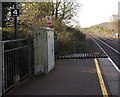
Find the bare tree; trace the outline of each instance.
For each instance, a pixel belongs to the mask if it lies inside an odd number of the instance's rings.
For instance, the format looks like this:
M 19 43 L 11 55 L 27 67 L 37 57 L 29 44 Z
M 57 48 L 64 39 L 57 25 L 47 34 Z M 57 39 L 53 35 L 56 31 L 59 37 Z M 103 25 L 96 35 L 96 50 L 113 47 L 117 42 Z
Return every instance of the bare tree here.
M 115 14 L 113 15 L 112 15 L 110 19 L 111 23 L 112 28 L 111 26 L 112 29 L 110 29 L 116 32 L 118 32 L 118 20 L 119 16 Z

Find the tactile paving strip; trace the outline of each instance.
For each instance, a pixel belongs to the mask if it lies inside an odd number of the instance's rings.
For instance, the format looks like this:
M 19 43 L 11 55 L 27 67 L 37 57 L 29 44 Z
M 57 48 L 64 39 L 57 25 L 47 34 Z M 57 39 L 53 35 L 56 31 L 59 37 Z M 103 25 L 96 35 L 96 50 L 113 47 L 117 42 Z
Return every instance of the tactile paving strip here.
M 82 59 L 95 58 L 107 58 L 109 57 L 105 54 L 101 54 L 97 53 L 98 54 L 94 53 L 96 54 L 75 54 L 63 56 L 59 56 L 58 59 Z

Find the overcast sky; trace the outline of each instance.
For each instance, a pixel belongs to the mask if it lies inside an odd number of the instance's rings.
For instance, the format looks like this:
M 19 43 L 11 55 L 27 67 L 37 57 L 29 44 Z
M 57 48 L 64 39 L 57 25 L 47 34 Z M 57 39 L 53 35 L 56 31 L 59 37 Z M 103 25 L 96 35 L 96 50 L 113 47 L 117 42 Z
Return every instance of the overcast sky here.
M 120 0 L 77 0 L 77 2 L 78 2 L 82 5 L 80 9 L 79 10 L 79 16 L 78 20 L 79 20 L 81 28 L 82 27 L 90 27 L 90 26 L 104 22 L 108 22 L 109 21 L 111 16 L 114 14 L 118 14 L 118 3 Z

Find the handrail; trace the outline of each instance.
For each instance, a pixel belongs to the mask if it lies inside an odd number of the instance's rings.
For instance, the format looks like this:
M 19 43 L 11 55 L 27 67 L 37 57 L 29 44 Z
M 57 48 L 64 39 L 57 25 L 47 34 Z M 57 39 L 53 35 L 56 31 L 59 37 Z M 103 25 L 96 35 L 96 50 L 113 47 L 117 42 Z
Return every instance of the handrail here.
M 10 40 L 0 41 L 0 43 L 4 42 L 2 43 L 13 42 L 22 41 L 32 39 L 34 38 L 26 38 L 22 39 Z

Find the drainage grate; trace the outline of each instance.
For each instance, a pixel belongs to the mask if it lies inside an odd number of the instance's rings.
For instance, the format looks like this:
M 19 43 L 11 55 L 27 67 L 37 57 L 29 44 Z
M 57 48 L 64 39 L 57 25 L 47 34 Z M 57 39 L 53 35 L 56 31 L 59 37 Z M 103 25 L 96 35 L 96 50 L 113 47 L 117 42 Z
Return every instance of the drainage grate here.
M 105 54 L 102 54 L 96 53 L 94 54 L 75 54 L 64 56 L 59 56 L 59 59 L 82 59 L 95 58 L 107 58 L 109 57 Z

